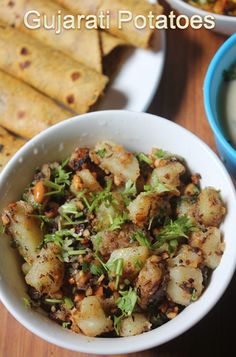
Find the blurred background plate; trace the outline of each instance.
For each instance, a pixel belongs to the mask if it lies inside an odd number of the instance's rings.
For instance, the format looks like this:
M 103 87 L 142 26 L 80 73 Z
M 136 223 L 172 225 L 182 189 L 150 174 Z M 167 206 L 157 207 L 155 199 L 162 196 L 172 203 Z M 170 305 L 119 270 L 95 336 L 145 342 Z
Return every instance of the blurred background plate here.
M 96 107 L 96 110 L 121 109 L 136 111 L 146 111 L 148 108 L 158 88 L 162 75 L 164 67 L 166 50 L 166 35 L 164 31 L 156 31 L 153 40 L 153 50 L 135 49 L 127 48 L 124 55 L 122 58 L 122 64 L 110 84 L 105 95 Z

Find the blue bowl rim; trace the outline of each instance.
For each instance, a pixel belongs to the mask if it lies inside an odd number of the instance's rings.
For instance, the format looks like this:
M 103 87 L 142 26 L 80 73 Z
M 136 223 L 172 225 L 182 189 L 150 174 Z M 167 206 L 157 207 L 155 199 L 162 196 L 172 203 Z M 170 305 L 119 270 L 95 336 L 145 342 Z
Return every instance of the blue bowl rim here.
M 217 69 L 218 63 L 220 63 L 223 58 L 228 51 L 236 42 L 236 32 L 226 41 L 224 43 L 218 50 L 212 60 L 208 68 L 204 83 L 204 101 L 205 109 L 209 123 L 216 137 L 222 145 L 227 152 L 236 159 L 236 151 L 226 139 L 222 132 L 216 124 L 216 120 L 214 116 L 211 108 L 210 93 L 211 85 L 213 77 Z M 235 60 L 236 62 L 236 57 Z

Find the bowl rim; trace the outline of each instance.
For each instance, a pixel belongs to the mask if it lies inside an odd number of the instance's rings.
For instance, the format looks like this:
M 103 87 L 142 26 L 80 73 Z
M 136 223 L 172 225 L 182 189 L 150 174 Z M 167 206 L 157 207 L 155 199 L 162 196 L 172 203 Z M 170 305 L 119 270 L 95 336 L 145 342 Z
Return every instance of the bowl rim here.
M 204 94 L 204 102 L 205 110 L 207 115 L 208 121 L 213 131 L 217 138 L 223 146 L 226 151 L 228 151 L 236 160 L 236 151 L 233 147 L 227 140 L 218 126 L 216 122 L 216 118 L 215 117 L 212 110 L 211 99 L 211 87 L 213 78 L 217 69 L 218 65 L 222 60 L 228 51 L 236 42 L 236 33 L 223 43 L 223 44 L 217 51 L 212 60 L 208 68 L 204 82 L 204 86 L 203 90 Z
M 221 20 L 226 21 L 230 23 L 236 23 L 236 17 L 234 16 L 225 15 L 219 14 L 201 9 L 196 6 L 196 7 L 188 3 L 184 0 L 167 0 L 168 3 L 172 6 L 173 3 L 177 3 L 178 4 L 182 7 L 192 11 L 195 9 L 196 9 L 196 14 L 198 13 L 202 16 L 207 16 L 205 15 L 210 14 L 215 17 L 216 20 L 223 21 Z
M 162 337 L 160 341 L 156 344 L 155 337 L 158 332 L 158 328 L 144 334 L 132 337 L 127 337 L 117 340 L 121 342 L 125 339 L 129 339 L 130 343 L 126 344 L 119 343 L 113 352 L 103 350 L 101 346 L 97 346 L 92 348 L 91 344 L 84 344 L 78 348 L 73 343 L 73 347 L 69 341 L 64 341 L 53 335 L 48 335 L 46 331 L 44 332 L 42 326 L 36 327 L 30 323 L 30 318 L 14 308 L 13 304 L 7 298 L 8 294 L 3 290 L 0 282 L 0 299 L 3 304 L 19 323 L 37 336 L 57 346 L 82 353 L 95 353 L 99 355 L 132 353 L 141 351 L 158 346 L 170 341 L 184 333 L 199 322 L 203 317 L 207 315 L 223 295 L 231 280 L 236 267 L 236 258 L 228 267 L 227 275 L 218 288 L 217 292 L 208 303 L 203 306 L 199 313 L 186 320 L 184 324 L 176 329 L 171 327 L 172 320 L 169 322 L 170 332 Z M 112 110 L 106 111 L 94 112 L 82 115 L 76 116 L 66 121 L 61 122 L 40 133 L 23 146 L 19 151 L 9 162 L 3 170 L 0 176 L 0 184 L 5 181 L 23 153 L 28 151 L 37 143 L 42 141 L 44 137 L 49 135 L 55 130 L 61 127 L 61 130 L 68 125 L 73 125 L 74 122 L 87 121 L 92 117 L 107 115 L 111 118 L 118 113 L 122 116 L 134 114 L 140 116 L 146 121 L 150 118 L 152 120 L 159 120 L 165 122 L 165 125 L 174 127 L 185 135 L 187 135 L 208 152 L 217 167 L 220 169 L 226 183 L 232 193 L 232 201 L 236 208 L 236 193 L 231 179 L 224 165 L 210 147 L 190 131 L 179 125 L 162 117 L 146 113 L 141 113 L 124 110 Z M 138 344 L 132 343 L 134 337 L 136 341 L 142 336 L 146 336 Z

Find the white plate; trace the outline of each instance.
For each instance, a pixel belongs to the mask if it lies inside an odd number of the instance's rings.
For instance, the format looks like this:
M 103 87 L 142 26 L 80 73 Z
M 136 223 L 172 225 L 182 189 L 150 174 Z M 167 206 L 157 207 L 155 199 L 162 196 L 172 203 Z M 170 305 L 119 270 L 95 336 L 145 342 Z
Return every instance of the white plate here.
M 126 58 L 109 87 L 105 95 L 96 108 L 98 110 L 123 109 L 141 112 L 147 110 L 158 88 L 162 75 L 164 67 L 166 50 L 166 37 L 164 31 L 157 31 L 153 40 L 154 48 L 153 50 L 136 49 L 131 49 L 127 50 Z

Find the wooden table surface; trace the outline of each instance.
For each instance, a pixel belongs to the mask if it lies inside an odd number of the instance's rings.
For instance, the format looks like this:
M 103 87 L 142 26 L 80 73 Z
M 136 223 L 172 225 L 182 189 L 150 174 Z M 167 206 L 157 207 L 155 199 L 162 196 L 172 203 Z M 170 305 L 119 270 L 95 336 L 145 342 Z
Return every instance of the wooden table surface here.
M 214 140 L 205 116 L 203 102 L 203 81 L 209 63 L 215 52 L 223 42 L 225 38 L 212 32 L 204 30 L 189 30 L 184 31 L 174 30 L 167 31 L 168 46 L 166 66 L 161 84 L 149 111 L 169 119 L 185 127 L 200 137 L 214 149 Z M 224 296 L 211 312 L 196 326 L 186 333 L 169 343 L 155 349 L 130 355 L 132 357 L 169 357 L 216 356 L 236 355 L 235 348 L 235 321 L 236 275 Z M 0 303 L 0 357 L 76 357 L 84 357 L 88 355 L 67 351 L 52 345 L 35 336 L 20 325 L 7 311 Z

